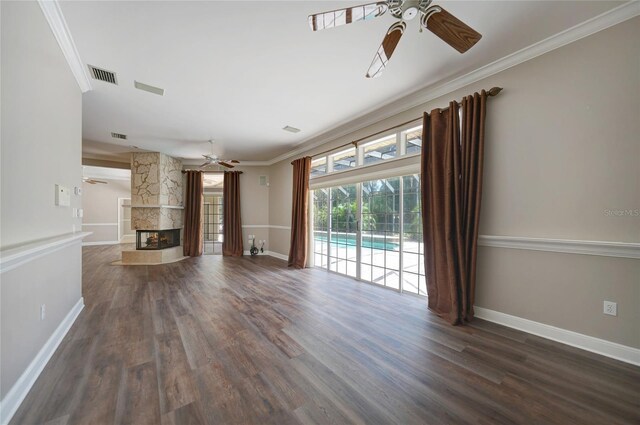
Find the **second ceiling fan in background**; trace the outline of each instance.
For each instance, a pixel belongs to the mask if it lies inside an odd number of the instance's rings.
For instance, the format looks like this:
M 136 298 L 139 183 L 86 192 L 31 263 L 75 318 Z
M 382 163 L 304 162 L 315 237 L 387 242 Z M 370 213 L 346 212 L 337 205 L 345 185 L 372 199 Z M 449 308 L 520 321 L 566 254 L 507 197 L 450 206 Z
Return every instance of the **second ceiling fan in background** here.
M 381 75 L 406 28 L 406 21 L 411 20 L 419 15 L 420 29 L 425 28 L 432 32 L 459 52 L 464 53 L 479 41 L 482 35 L 439 6 L 431 4 L 432 0 L 388 0 L 386 1 L 367 4 L 315 14 L 309 16 L 309 25 L 313 31 L 330 28 L 359 21 L 365 21 L 381 16 L 389 11 L 392 16 L 401 20 L 392 24 L 388 30 L 366 74 L 366 78 L 374 78 Z
M 209 140 L 208 142 L 211 146 L 211 154 L 205 154 L 201 155 L 207 160 L 198 168 L 203 169 L 210 165 L 217 165 L 222 166 L 228 168 L 234 168 L 234 164 L 238 164 L 240 161 L 233 159 L 229 160 L 225 159 L 220 159 L 214 152 L 214 140 Z

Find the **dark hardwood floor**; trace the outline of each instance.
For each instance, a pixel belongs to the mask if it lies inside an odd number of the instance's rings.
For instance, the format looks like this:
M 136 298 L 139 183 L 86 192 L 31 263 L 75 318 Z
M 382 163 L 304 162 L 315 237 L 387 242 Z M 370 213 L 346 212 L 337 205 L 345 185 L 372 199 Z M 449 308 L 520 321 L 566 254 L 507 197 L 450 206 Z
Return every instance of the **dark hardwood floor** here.
M 640 368 L 476 319 L 471 326 L 453 327 L 428 312 L 424 299 L 404 295 L 315 269 L 289 270 L 284 262 L 270 257 L 248 258 L 201 257 L 163 266 L 110 266 L 119 256 L 117 247 L 84 247 L 83 289 L 85 308 L 14 417 L 13 424 L 327 424 L 584 424 L 640 424 Z

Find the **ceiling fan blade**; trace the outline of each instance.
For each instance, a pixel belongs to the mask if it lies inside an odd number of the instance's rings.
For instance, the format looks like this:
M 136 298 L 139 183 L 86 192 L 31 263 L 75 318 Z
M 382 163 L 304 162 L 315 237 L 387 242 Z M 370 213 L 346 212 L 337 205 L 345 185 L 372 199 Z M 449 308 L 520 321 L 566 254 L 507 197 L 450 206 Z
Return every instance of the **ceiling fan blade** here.
M 378 2 L 361 5 L 310 15 L 308 16 L 309 25 L 313 31 L 335 27 L 359 21 L 366 21 L 382 15 L 388 10 L 387 2 Z
M 223 161 L 218 161 L 218 165 L 220 165 L 227 168 L 234 168 L 234 166 Z
M 228 162 L 236 164 L 238 164 L 241 162 L 237 160 L 232 160 L 228 161 Z
M 199 166 L 201 167 L 198 168 L 202 169 L 206 167 L 211 164 L 211 161 L 208 161 L 206 162 Z
M 441 10 L 431 13 L 427 12 L 422 19 L 421 24 L 459 52 L 464 53 L 472 47 L 481 39 L 482 35 L 473 29 L 441 7 L 436 7 Z
M 402 20 L 391 25 L 378 50 L 375 55 L 366 75 L 367 78 L 375 78 L 381 75 L 400 40 L 406 28 L 406 23 Z
M 107 184 L 107 182 L 105 181 L 96 180 L 92 179 L 92 180 L 94 183 Z

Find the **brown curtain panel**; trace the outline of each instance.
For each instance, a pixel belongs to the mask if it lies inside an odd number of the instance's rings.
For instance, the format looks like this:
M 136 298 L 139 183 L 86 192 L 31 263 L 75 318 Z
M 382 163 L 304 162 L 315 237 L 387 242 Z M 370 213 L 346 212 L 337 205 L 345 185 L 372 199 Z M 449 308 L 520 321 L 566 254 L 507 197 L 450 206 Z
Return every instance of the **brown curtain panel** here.
M 202 255 L 203 249 L 202 217 L 203 201 L 203 173 L 199 171 L 186 171 L 186 194 L 184 214 L 184 240 L 183 255 L 193 257 Z
M 308 232 L 308 204 L 309 182 L 311 163 L 311 157 L 305 157 L 292 162 L 293 168 L 292 218 L 291 219 L 291 234 L 290 249 L 288 261 L 289 266 L 297 268 L 304 268 L 307 262 Z
M 429 114 L 424 113 L 423 130 L 423 146 L 421 164 L 422 217 L 425 248 L 425 265 L 429 308 L 453 324 L 459 324 L 473 319 L 477 244 L 481 201 L 486 100 L 488 94 L 484 91 L 462 99 L 462 124 L 459 120 L 459 104 L 452 102 L 447 110 L 436 109 Z
M 240 171 L 224 172 L 223 189 L 223 237 L 222 250 L 224 256 L 243 256 L 243 242 L 241 218 L 240 191 Z

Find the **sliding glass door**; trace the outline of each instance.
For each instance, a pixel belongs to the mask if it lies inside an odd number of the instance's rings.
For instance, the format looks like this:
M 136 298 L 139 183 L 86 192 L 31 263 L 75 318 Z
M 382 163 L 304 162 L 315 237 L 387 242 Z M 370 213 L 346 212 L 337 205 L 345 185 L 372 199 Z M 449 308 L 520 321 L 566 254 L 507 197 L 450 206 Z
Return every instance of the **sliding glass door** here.
M 400 178 L 395 178 L 368 181 L 361 183 L 362 197 L 362 236 L 361 279 L 367 281 L 396 289 L 400 289 L 400 257 L 399 253 L 400 237 Z
M 417 174 L 402 177 L 402 186 L 403 190 L 402 203 L 403 232 L 402 243 L 402 283 L 403 291 L 426 296 L 426 283 L 424 265 L 424 248 L 421 215 L 420 188 L 420 176 Z
M 313 190 L 314 235 L 313 248 L 314 266 L 401 291 L 422 295 L 426 295 L 426 289 L 420 209 L 419 174 L 367 181 L 356 184 L 337 186 Z

